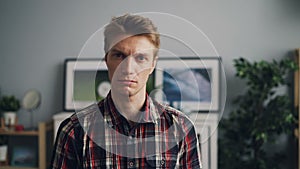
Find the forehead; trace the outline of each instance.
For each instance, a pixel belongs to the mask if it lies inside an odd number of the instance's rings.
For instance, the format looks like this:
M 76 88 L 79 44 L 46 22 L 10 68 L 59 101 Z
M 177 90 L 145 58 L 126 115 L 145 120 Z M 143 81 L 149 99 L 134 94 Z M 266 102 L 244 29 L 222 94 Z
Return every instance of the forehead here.
M 114 45 L 111 49 L 120 51 L 125 53 L 126 54 L 133 54 L 139 52 L 145 53 L 154 54 L 154 51 L 155 47 L 150 41 L 147 37 L 143 36 L 131 36 L 133 37 L 128 37 L 124 39 L 122 39 Z

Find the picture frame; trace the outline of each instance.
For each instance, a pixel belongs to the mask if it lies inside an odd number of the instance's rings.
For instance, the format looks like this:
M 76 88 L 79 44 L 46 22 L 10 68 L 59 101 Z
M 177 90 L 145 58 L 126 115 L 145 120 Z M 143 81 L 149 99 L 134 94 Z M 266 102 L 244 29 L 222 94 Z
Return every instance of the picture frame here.
M 107 67 L 105 61 L 100 59 L 83 59 L 69 58 L 65 60 L 64 65 L 65 72 L 64 73 L 64 111 L 69 112 L 74 112 L 75 110 L 79 110 L 90 105 L 90 104 L 101 101 L 107 95 L 110 90 L 110 82 Z M 154 78 L 155 80 L 154 74 L 150 74 L 147 84 L 146 91 L 151 92 L 154 88 Z
M 104 61 L 100 59 L 78 59 L 70 58 L 65 60 L 64 65 L 65 70 L 64 77 L 64 111 L 70 111 L 75 112 L 73 111 L 79 110 L 103 99 L 107 94 L 110 90 L 110 84 L 106 65 Z
M 8 152 L 7 154 L 8 150 L 8 145 L 6 144 L 2 145 L 0 145 L 0 166 L 3 166 L 8 165 Z M 0 135 L 0 139 L 2 139 L 1 137 Z
M 211 111 L 218 111 L 219 107 L 220 74 L 220 70 L 219 66 L 220 58 L 218 57 L 186 57 L 182 58 L 160 58 L 157 63 L 155 71 L 155 86 L 156 92 L 154 97 L 159 101 L 168 104 L 173 107 L 179 109 L 188 113 L 195 111 L 202 111 L 206 112 Z
M 17 145 L 12 148 L 11 166 L 26 167 L 37 167 L 38 165 L 38 152 L 37 148 L 34 147 L 36 146 Z

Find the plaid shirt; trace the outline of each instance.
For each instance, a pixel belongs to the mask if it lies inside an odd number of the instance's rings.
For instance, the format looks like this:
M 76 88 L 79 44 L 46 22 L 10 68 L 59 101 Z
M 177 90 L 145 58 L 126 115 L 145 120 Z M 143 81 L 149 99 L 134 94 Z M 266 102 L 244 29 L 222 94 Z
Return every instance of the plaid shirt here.
M 147 96 L 143 111 L 140 112 L 141 116 L 140 120 L 132 125 L 117 110 L 113 102 L 110 93 L 105 99 L 98 103 L 90 106 L 74 114 L 69 118 L 62 122 L 59 129 L 52 158 L 51 168 L 68 168 L 72 169 L 79 168 L 89 169 L 104 168 L 115 168 L 113 169 L 126 168 L 130 169 L 137 168 L 200 168 L 201 166 L 199 146 L 196 132 L 192 123 L 184 114 L 168 106 L 161 105 Z

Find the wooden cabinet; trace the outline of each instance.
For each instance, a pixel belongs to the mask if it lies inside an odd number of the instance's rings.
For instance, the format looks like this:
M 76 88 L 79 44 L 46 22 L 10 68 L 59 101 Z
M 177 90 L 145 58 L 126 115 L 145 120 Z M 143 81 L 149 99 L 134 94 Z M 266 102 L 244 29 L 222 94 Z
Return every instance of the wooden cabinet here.
M 1 169 L 23 169 L 21 168 L 28 169 L 46 169 L 49 164 L 51 156 L 53 144 L 53 122 L 46 123 L 41 121 L 38 126 L 38 130 L 30 131 L 0 131 L 0 136 L 7 137 L 8 143 L 8 165 L 4 166 L 0 166 Z M 26 161 L 24 163 L 24 167 L 22 166 L 22 162 L 17 163 L 14 161 L 18 155 L 26 153 L 26 149 L 31 150 L 36 152 L 34 162 L 28 160 L 29 164 L 36 163 L 31 166 L 27 166 Z M 23 147 L 23 151 L 22 149 L 16 149 L 16 147 Z

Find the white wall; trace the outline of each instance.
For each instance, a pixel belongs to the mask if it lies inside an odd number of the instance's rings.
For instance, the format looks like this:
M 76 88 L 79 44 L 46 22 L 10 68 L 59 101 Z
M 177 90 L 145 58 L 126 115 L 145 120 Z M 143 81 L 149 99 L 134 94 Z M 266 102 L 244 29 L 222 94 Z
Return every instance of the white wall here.
M 63 89 L 63 62 L 65 58 L 78 55 L 85 42 L 92 34 L 109 21 L 111 17 L 128 12 L 132 13 L 141 12 L 162 12 L 174 14 L 190 21 L 203 31 L 211 40 L 222 57 L 226 73 L 227 85 L 227 101 L 225 113 L 231 109 L 231 100 L 243 90 L 244 84 L 236 78 L 232 60 L 241 56 L 254 60 L 264 59 L 268 60 L 286 57 L 296 48 L 300 47 L 300 0 L 281 0 L 263 1 L 259 0 L 243 1 L 236 0 L 220 1 L 213 0 L 209 1 L 200 0 L 188 1 L 171 0 L 165 1 L 147 1 L 141 2 L 137 0 L 133 1 L 61 1 L 57 0 L 51 1 L 29 0 L 1 0 L 0 5 L 0 85 L 3 94 L 13 94 L 21 98 L 26 90 L 33 88 L 40 90 L 43 98 L 41 107 L 35 117 L 35 122 L 49 120 L 56 113 L 62 111 Z M 29 125 L 28 113 L 20 110 L 19 115 L 21 124 Z M 186 31 L 187 36 L 190 36 L 190 32 Z M 170 26 L 170 30 L 175 29 Z

